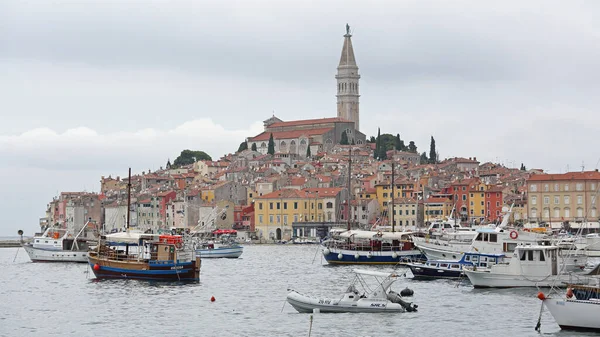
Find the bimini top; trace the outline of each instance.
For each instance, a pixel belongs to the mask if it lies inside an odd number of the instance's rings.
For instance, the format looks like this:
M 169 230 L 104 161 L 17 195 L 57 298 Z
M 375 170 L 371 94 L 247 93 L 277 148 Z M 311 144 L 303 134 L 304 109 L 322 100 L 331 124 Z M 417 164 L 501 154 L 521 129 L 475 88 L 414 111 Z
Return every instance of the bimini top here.
M 368 270 L 358 269 L 353 269 L 352 271 L 356 274 L 367 275 L 371 276 L 386 277 L 398 277 L 399 275 L 393 272 L 390 273 L 382 272 Z
M 146 234 L 141 232 L 135 231 L 128 231 L 124 232 L 120 232 L 106 235 L 106 241 L 118 243 L 123 243 L 138 244 L 142 240 L 158 240 L 159 236 L 158 234 Z
M 349 238 L 353 238 L 351 237 L 362 239 L 382 239 L 395 240 L 393 239 L 399 240 L 405 238 L 405 236 L 413 234 L 412 232 L 387 232 L 375 231 L 355 230 L 351 230 L 339 234 L 340 237 Z

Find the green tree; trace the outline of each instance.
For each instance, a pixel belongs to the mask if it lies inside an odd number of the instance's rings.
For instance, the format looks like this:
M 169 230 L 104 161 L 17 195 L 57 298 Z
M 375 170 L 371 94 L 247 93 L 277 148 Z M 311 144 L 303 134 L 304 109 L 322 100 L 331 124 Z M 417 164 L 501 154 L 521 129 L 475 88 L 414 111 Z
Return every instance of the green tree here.
M 341 135 L 340 145 L 349 145 L 349 142 L 348 137 L 346 131 L 343 131 Z
M 434 136 L 431 136 L 430 147 L 429 158 L 429 162 L 434 164 L 437 163 L 437 157 L 435 141 L 433 137 Z
M 243 141 L 239 146 L 237 152 L 240 152 L 248 149 L 248 145 L 246 141 Z
M 373 136 L 372 135 L 368 141 L 368 143 L 376 143 L 376 138 Z
M 257 151 L 257 147 L 256 143 L 253 143 L 251 147 L 252 152 L 253 151 Z
M 408 147 L 408 151 L 414 153 L 418 153 L 417 151 L 417 147 L 414 142 L 415 141 L 410 141 Z
M 273 135 L 271 132 L 268 144 L 268 149 L 267 153 L 269 154 L 274 155 L 275 151 L 275 145 L 273 137 Z
M 380 128 L 378 128 L 378 132 L 376 140 L 376 146 L 374 154 L 374 158 L 377 159 L 379 159 L 380 153 L 380 147 L 381 143 L 380 134 Z
M 427 156 L 426 152 L 423 152 L 421 155 L 420 159 L 420 163 L 423 164 L 427 163 L 428 161 L 429 163 L 429 160 Z
M 182 151 L 180 155 L 175 159 L 172 166 L 176 167 L 180 167 L 186 165 L 192 164 L 197 161 L 204 160 L 212 161 L 212 159 L 209 155 L 202 151 L 194 151 L 187 149 Z
M 522 162 L 521 165 L 520 170 L 522 171 L 526 171 L 527 170 L 524 164 Z
M 308 146 L 307 149 L 306 156 L 307 158 L 311 158 L 312 157 L 311 152 L 310 146 Z
M 396 136 L 395 143 L 395 149 L 399 151 L 403 151 L 404 146 L 403 142 L 400 138 L 399 132 Z
M 170 169 L 172 165 L 170 161 L 170 160 L 169 158 L 166 164 L 166 169 Z

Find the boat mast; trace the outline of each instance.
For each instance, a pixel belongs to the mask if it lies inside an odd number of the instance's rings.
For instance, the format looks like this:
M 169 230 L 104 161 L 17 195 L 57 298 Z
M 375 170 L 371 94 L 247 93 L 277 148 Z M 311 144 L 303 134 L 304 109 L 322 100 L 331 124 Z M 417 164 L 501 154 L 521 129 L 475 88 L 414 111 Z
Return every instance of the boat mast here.
M 131 168 L 129 168 L 128 178 L 127 191 L 128 195 L 127 196 L 127 208 L 126 227 L 127 231 L 129 230 L 130 222 L 130 216 L 131 210 L 130 212 L 131 200 Z
M 392 192 L 391 201 L 391 210 L 392 228 L 392 232 L 395 232 L 395 223 L 394 216 L 395 212 L 394 207 L 394 192 L 395 184 L 394 179 L 395 181 L 394 168 L 394 164 L 392 161 L 391 166 L 392 171 L 391 178 L 391 194 Z
M 352 149 L 350 146 L 349 150 L 348 165 L 348 209 L 347 230 L 351 230 L 351 224 L 350 220 L 351 216 L 351 195 L 352 197 L 351 190 L 351 169 L 352 161 L 351 159 Z

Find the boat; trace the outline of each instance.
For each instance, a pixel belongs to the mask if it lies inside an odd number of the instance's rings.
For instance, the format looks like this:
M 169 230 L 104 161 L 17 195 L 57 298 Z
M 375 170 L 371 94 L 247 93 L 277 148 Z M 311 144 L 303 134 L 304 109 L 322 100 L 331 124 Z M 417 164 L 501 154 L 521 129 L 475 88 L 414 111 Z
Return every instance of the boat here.
M 586 267 L 587 256 L 562 250 L 557 246 L 519 245 L 515 250 L 512 257 L 508 263 L 495 264 L 486 269 L 478 268 L 464 268 L 465 273 L 475 288 L 497 288 L 520 287 L 550 287 L 554 284 L 564 282 L 574 282 L 579 276 L 583 275 L 582 271 Z
M 75 236 L 69 229 L 52 227 L 47 228 L 41 236 L 35 236 L 29 243 L 22 243 L 22 246 L 29 256 L 32 262 L 71 262 L 86 263 L 87 261 L 89 247 L 88 242 L 93 237 L 86 237 L 83 233 L 87 234 L 92 231 L 86 231 L 91 223 L 88 221 Z
M 318 240 L 305 237 L 297 237 L 292 240 L 293 245 L 294 244 L 318 244 L 319 242 Z
M 202 258 L 239 258 L 243 252 L 243 246 L 237 242 L 237 231 L 233 229 L 218 229 L 214 228 L 214 220 L 218 217 L 223 215 L 227 211 L 228 205 L 219 211 L 216 207 L 203 221 L 199 221 L 199 225 L 192 229 L 190 233 L 194 239 L 195 251 Z
M 595 252 L 600 252 L 600 234 L 598 233 L 590 233 L 585 236 L 585 250 Z
M 587 274 L 592 275 L 590 281 L 587 285 L 575 284 L 567 284 L 567 289 L 565 293 L 546 297 L 542 292 L 538 293 L 538 297 L 550 312 L 561 329 L 568 330 L 575 330 L 600 332 L 600 294 L 600 265 Z
M 101 236 L 95 249 L 90 251 L 88 255 L 88 262 L 97 279 L 132 279 L 156 281 L 199 281 L 201 262 L 200 256 L 196 255 L 191 237 L 184 235 L 158 234 L 129 230 L 130 212 L 127 213 L 126 231 Z M 128 209 L 130 208 L 131 170 L 129 168 L 128 193 Z
M 336 296 L 329 298 L 319 298 L 304 295 L 294 290 L 289 290 L 287 297 L 287 302 L 291 304 L 299 313 L 311 313 L 316 311 L 324 313 L 350 313 L 403 312 L 410 312 L 417 311 L 418 306 L 403 300 L 401 295 L 395 292 L 390 289 L 391 285 L 396 281 L 399 275 L 395 273 L 390 273 L 353 269 L 355 276 L 354 281 L 341 296 Z M 367 283 L 363 276 L 370 276 L 375 277 L 378 285 L 370 291 L 364 285 Z M 356 288 L 356 284 L 365 288 L 361 292 Z
M 503 263 L 504 259 L 504 254 L 483 254 L 475 252 L 468 252 L 463 255 L 461 259 L 457 261 L 451 260 L 430 260 L 423 262 L 401 262 L 400 264 L 408 267 L 411 271 L 415 279 L 434 279 L 441 278 L 454 279 L 464 277 L 463 266 L 473 266 L 476 268 L 488 268 L 494 264 Z
M 394 265 L 404 259 L 418 260 L 423 258 L 422 254 L 414 245 L 411 238 L 413 232 L 388 232 L 360 230 L 349 230 L 340 233 L 335 237 L 329 240 L 324 241 L 322 245 L 322 252 L 326 261 L 331 264 L 390 264 Z

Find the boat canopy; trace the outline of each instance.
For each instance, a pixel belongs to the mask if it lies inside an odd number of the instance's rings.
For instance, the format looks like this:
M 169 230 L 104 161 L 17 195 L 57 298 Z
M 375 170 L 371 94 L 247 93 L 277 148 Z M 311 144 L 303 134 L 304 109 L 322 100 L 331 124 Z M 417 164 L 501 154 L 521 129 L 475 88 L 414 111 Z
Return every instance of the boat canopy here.
M 136 232 L 129 231 L 125 232 L 120 232 L 106 235 L 106 241 L 118 243 L 125 243 L 138 244 L 140 240 L 158 240 L 159 236 L 158 234 L 147 234 L 140 232 Z
M 212 232 L 214 235 L 229 234 L 236 234 L 237 232 L 236 230 L 230 229 L 217 229 L 219 230 L 215 230 Z
M 367 275 L 371 276 L 384 277 L 395 277 L 399 276 L 397 274 L 392 272 L 392 273 L 381 272 L 368 270 L 358 269 L 353 269 L 352 271 L 356 274 Z
M 345 238 L 373 239 L 378 239 L 397 240 L 404 239 L 408 235 L 414 234 L 411 232 L 385 232 L 373 231 L 355 230 L 351 230 L 342 233 L 338 236 Z

